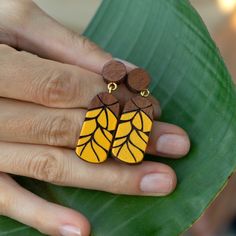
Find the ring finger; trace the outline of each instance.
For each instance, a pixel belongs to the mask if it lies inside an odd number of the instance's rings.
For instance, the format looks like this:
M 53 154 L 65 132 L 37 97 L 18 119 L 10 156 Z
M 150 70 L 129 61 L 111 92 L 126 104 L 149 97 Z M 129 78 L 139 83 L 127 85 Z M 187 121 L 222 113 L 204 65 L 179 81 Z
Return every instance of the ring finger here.
M 0 141 L 40 144 L 44 144 L 54 146 L 58 146 L 70 148 L 74 148 L 76 145 L 84 118 L 85 113 L 85 109 L 63 109 L 49 108 L 34 104 L 1 98 L 0 101 L 0 105 L 2 112 L 0 118 Z M 187 153 L 190 145 L 188 137 L 184 130 L 176 126 L 167 123 L 154 121 L 154 123 L 147 151 L 149 154 L 173 157 L 181 157 Z

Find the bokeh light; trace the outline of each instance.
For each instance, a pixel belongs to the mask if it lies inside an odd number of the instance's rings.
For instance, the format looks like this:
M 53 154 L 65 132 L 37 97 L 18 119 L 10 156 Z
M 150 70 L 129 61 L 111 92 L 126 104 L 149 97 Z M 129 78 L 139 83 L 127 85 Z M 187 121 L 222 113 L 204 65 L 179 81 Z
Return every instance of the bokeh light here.
M 225 12 L 226 13 L 230 13 L 236 9 L 236 0 L 218 0 L 218 4 L 221 10 Z
M 236 29 L 236 14 L 233 14 L 231 18 L 231 21 L 230 21 L 232 28 L 234 31 L 235 33 Z

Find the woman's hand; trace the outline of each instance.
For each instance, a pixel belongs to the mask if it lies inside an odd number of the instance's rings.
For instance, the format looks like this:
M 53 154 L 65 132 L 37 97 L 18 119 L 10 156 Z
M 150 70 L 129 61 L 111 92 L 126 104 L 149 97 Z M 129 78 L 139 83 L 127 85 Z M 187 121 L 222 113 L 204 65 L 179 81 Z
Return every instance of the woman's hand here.
M 173 170 L 166 165 L 160 163 L 144 161 L 141 165 L 132 166 L 119 163 L 111 159 L 100 165 L 89 164 L 77 158 L 73 150 L 76 144 L 87 107 L 91 99 L 98 93 L 107 89 L 100 75 L 103 65 L 112 58 L 110 54 L 106 53 L 88 40 L 71 32 L 56 22 L 39 9 L 33 2 L 26 0 L 0 0 L 0 49 L 0 151 L 0 172 L 26 176 L 61 185 L 94 189 L 121 194 L 127 194 L 161 196 L 171 193 L 176 185 L 176 176 Z M 11 177 L 3 173 L 0 176 L 0 213 L 29 225 L 48 235 L 81 235 L 89 235 L 90 227 L 88 222 L 82 215 L 75 211 L 43 200 L 19 186 Z M 147 152 L 156 155 L 178 158 L 187 154 L 190 144 L 188 137 L 184 130 L 174 125 L 161 122 L 154 122 L 152 133 Z M 122 100 L 131 96 L 125 87 L 120 86 L 117 95 Z M 158 102 L 153 99 L 155 106 L 155 113 L 156 119 L 160 114 L 160 108 Z M 127 64 L 127 70 L 132 69 L 132 65 Z M 13 48 L 21 49 L 25 51 L 18 51 Z

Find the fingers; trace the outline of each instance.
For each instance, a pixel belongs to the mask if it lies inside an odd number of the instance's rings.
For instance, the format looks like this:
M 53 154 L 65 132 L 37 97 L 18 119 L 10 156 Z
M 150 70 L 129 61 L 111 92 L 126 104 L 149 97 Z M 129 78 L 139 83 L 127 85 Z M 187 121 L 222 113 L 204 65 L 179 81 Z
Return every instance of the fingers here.
M 20 1 L 10 0 L 10 1 L 0 1 L 0 9 L 2 9 L 0 16 L 0 42 L 38 55 L 42 57 L 58 61 L 69 64 L 75 64 L 100 74 L 105 63 L 112 59 L 112 56 L 87 39 L 72 32 L 67 29 L 54 20 L 44 12 L 34 3 L 28 0 Z M 24 77 L 17 68 L 8 68 L 7 73 L 10 71 L 14 72 L 14 78 L 17 76 L 30 79 L 24 82 L 30 85 L 24 89 L 18 88 L 19 94 L 11 90 L 3 96 L 22 100 L 31 101 L 48 106 L 59 107 L 86 107 L 83 102 L 87 104 L 91 99 L 94 87 L 97 94 L 105 89 L 105 84 L 100 80 L 95 81 L 95 77 L 99 78 L 98 75 L 87 74 L 78 69 L 76 73 L 70 73 L 74 68 L 61 65 L 59 70 L 59 64 L 51 63 L 52 68 L 48 68 L 47 63 L 50 61 L 37 60 L 28 54 L 28 60 L 25 61 L 21 54 L 17 53 L 17 58 L 11 56 L 10 65 L 13 67 L 12 61 L 18 59 L 20 63 L 20 69 L 25 67 L 24 61 L 28 63 L 34 70 L 30 72 L 29 67 L 26 70 L 26 77 Z M 123 102 L 125 97 L 130 97 L 132 93 L 129 92 L 124 86 L 120 86 L 118 96 Z M 160 116 L 160 109 L 155 109 L 160 106 L 157 101 L 151 98 L 155 105 L 154 113 L 156 118 Z M 124 60 L 117 59 L 126 65 L 128 72 L 136 67 L 136 66 Z M 13 81 L 6 81 L 2 86 L 8 87 L 10 82 L 15 82 L 13 78 Z M 77 76 L 87 81 L 80 83 L 81 79 L 75 78 Z M 29 91 L 36 95 L 33 99 L 31 94 L 27 95 Z M 36 75 L 37 77 L 32 82 L 32 76 Z M 92 93 L 86 93 L 87 87 Z M 77 100 L 75 95 L 82 97 Z M 48 77 L 43 81 L 38 79 Z M 50 73 L 42 73 L 43 70 Z M 21 85 L 19 79 L 17 84 Z M 33 65 L 29 62 L 33 60 Z M 24 83 L 21 87 L 25 88 Z M 25 94 L 20 93 L 22 90 Z M 41 90 L 36 86 L 40 86 Z M 71 97 L 75 97 L 74 101 Z M 78 85 L 81 85 L 79 90 Z M 36 84 L 31 83 L 36 82 Z
M 0 108 L 2 111 L 0 118 L 0 140 L 10 142 L 32 143 L 37 144 L 43 144 L 55 146 L 69 147 L 73 149 L 76 145 L 79 136 L 86 111 L 82 109 L 58 109 L 48 108 L 30 103 L 26 103 L 8 100 L 6 99 L 0 99 Z M 147 152 L 154 155 L 168 156 L 173 157 L 180 157 L 184 155 L 189 151 L 190 143 L 187 134 L 180 128 L 176 126 L 161 122 L 156 122 L 155 120 L 153 127 L 150 140 L 148 147 Z
M 88 236 L 90 231 L 90 227 L 89 223 L 85 217 L 81 214 L 71 209 L 66 208 L 46 201 L 42 199 L 18 185 L 11 177 L 5 174 L 0 173 L 0 213 L 32 227 L 47 235 L 69 236 L 72 235 L 84 236 Z
M 43 59 L 40 58 L 25 52 L 19 52 L 5 45 L 0 45 L 0 63 L 1 67 L 0 76 L 0 96 L 3 97 L 32 102 L 51 107 L 87 107 L 91 99 L 96 94 L 105 90 L 105 85 L 100 76 L 96 74 L 75 66 L 68 65 Z
M 106 86 L 101 76 L 81 68 L 77 66 L 73 66 L 47 60 L 35 56 L 25 52 L 19 52 L 12 48 L 5 45 L 0 45 L 0 64 L 2 69 L 0 71 L 0 97 L 11 98 L 35 103 L 50 107 L 67 108 L 80 107 L 87 108 L 92 98 L 100 92 L 107 91 Z M 128 90 L 124 85 L 120 85 L 116 95 L 122 104 L 130 97 L 134 94 Z M 160 108 L 159 104 L 155 99 L 151 98 L 154 104 L 155 117 L 160 116 Z
M 1 155 L 0 162 L 0 171 L 20 175 L 27 176 L 56 184 L 72 186 L 90 189 L 100 190 L 120 194 L 145 195 L 161 196 L 169 194 L 174 190 L 176 183 L 176 176 L 173 170 L 166 165 L 152 162 L 144 162 L 141 164 L 133 166 L 120 163 L 112 159 L 100 165 L 96 165 L 85 162 L 77 157 L 75 153 L 71 150 L 47 146 L 19 144 L 16 144 L 0 142 Z
M 155 155 L 166 157 L 179 158 L 184 156 L 189 153 L 190 147 L 190 141 L 188 136 L 186 132 L 181 128 L 175 125 L 158 121 L 153 123 L 153 127 L 151 133 L 147 150 L 148 153 Z
M 0 1 L 0 8 L 2 11 L 0 18 L 1 24 L 0 24 L 3 36 L 0 37 L 1 43 L 5 43 L 14 47 L 19 48 L 38 55 L 42 57 L 70 64 L 75 64 L 95 72 L 100 73 L 104 64 L 112 58 L 110 54 L 104 51 L 86 38 L 75 33 L 67 29 L 49 16 L 44 12 L 35 4 L 31 1 L 20 1 L 13 0 L 9 1 Z

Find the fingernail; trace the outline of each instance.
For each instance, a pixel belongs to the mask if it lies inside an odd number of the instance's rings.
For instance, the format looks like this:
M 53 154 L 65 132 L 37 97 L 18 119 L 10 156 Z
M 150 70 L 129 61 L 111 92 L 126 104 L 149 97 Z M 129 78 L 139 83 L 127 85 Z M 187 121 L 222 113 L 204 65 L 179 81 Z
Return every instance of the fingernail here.
M 63 236 L 82 236 L 81 231 L 79 228 L 73 226 L 67 225 L 63 226 L 60 228 L 60 234 Z
M 148 193 L 159 193 L 160 195 L 169 193 L 172 189 L 172 180 L 171 176 L 165 173 L 150 173 L 152 174 L 145 175 L 142 179 L 140 183 L 140 187 L 141 191 Z
M 119 59 L 120 58 L 115 58 L 113 59 L 121 62 L 126 65 L 127 68 L 130 69 L 134 69 L 138 67 L 138 66 L 135 65 L 125 60 Z
M 189 146 L 190 146 L 188 137 L 183 135 L 169 134 L 164 134 L 158 138 L 156 146 L 157 151 L 164 154 L 177 155 L 183 155 L 187 154 L 189 150 Z

